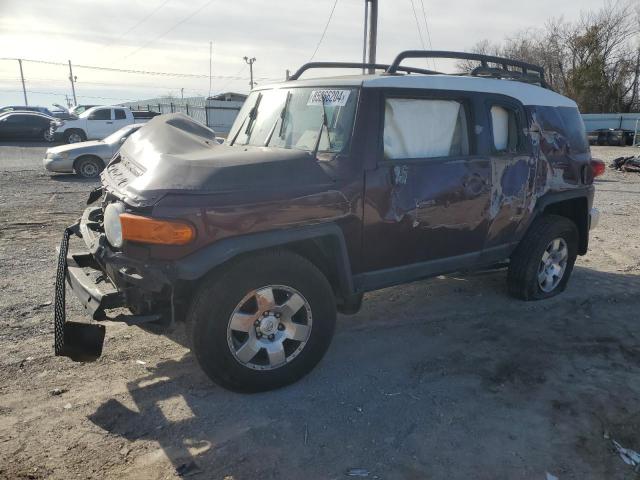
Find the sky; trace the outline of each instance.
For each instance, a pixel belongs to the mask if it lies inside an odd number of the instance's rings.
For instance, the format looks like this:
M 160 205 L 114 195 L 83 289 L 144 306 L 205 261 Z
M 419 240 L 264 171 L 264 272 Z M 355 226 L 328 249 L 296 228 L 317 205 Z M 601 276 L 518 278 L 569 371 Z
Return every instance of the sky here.
M 211 94 L 227 91 L 249 92 L 249 67 L 242 57 L 255 57 L 254 74 L 258 85 L 284 79 L 286 69 L 293 71 L 312 58 L 317 61 L 360 61 L 362 57 L 364 0 L 189 0 L 0 0 L 0 105 L 24 104 L 17 58 L 22 58 L 29 104 L 47 106 L 57 103 L 65 104 L 66 96 L 71 97 L 68 66 L 32 62 L 27 60 L 73 64 L 78 104 L 112 104 L 171 95 L 175 98 L 209 95 L 209 42 L 213 42 Z M 379 0 L 378 47 L 377 62 L 388 63 L 401 50 L 427 48 L 446 50 L 467 50 L 482 39 L 497 42 L 520 31 L 541 26 L 551 17 L 563 16 L 567 20 L 574 20 L 584 11 L 601 8 L 605 0 L 539 0 L 535 2 L 519 0 L 460 0 L 448 2 L 429 0 Z M 87 69 L 81 66 L 89 66 L 195 75 L 200 77 L 177 77 Z M 323 40 L 318 46 L 335 1 L 335 9 Z

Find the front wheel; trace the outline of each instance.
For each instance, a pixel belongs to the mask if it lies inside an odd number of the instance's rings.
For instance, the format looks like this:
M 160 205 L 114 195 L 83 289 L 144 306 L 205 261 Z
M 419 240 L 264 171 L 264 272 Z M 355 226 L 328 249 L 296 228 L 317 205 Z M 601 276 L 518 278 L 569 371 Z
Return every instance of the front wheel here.
M 296 254 L 286 251 L 276 251 L 247 256 L 233 262 L 205 279 L 194 296 L 187 320 L 191 328 L 193 352 L 205 373 L 216 383 L 230 390 L 245 392 L 254 392 L 270 390 L 295 382 L 309 372 L 322 358 L 332 339 L 336 317 L 336 307 L 333 292 L 325 276 L 311 262 Z
M 95 157 L 82 157 L 75 162 L 74 168 L 77 174 L 83 178 L 96 178 L 100 173 L 104 167 L 102 160 Z
M 565 217 L 554 215 L 544 215 L 534 221 L 527 233 L 512 255 L 508 273 L 508 288 L 511 295 L 524 300 L 537 300 L 552 297 L 564 291 L 570 277 L 577 256 L 578 240 L 578 233 L 575 223 Z

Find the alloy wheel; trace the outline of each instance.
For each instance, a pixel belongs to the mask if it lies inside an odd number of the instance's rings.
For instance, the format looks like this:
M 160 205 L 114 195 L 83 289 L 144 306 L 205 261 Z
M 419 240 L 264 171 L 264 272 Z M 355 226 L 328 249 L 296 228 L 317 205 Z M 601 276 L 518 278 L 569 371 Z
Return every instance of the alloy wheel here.
M 312 317 L 310 305 L 301 293 L 291 287 L 280 285 L 269 285 L 250 292 L 240 301 L 229 318 L 227 329 L 227 343 L 234 358 L 245 367 L 257 370 L 273 370 L 290 362 L 302 352 L 310 337 L 312 326 Z
M 563 238 L 556 238 L 548 244 L 542 256 L 538 270 L 538 285 L 543 292 L 548 293 L 554 290 L 562 280 L 566 268 L 569 255 L 567 244 Z

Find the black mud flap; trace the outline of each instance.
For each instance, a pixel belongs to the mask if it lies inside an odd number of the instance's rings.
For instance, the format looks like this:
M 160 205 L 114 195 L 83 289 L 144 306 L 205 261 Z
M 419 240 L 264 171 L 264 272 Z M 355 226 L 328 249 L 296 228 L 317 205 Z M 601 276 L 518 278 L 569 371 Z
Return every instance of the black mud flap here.
M 65 356 L 79 362 L 89 362 L 97 360 L 101 356 L 105 335 L 105 329 L 103 325 L 78 322 L 66 321 L 66 287 L 67 257 L 70 234 L 77 230 L 77 225 L 65 229 L 59 252 L 55 286 L 54 313 L 54 350 L 56 356 Z

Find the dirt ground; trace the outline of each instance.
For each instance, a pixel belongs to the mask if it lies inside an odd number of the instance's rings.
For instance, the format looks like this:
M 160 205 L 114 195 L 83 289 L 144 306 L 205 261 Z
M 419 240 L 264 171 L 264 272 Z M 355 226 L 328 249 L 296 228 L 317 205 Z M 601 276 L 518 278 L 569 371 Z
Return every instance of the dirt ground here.
M 504 271 L 442 277 L 368 294 L 360 314 L 339 318 L 336 335 L 327 356 L 309 376 L 289 388 L 257 395 L 234 394 L 216 387 L 203 375 L 176 329 L 169 338 L 117 323 L 108 323 L 104 356 L 95 363 L 81 364 L 52 356 L 52 294 L 57 246 L 64 227 L 77 219 L 92 183 L 68 175 L 48 176 L 40 165 L 44 146 L 1 146 L 0 154 L 0 479 L 132 478 L 273 479 L 339 479 L 353 473 L 381 479 L 546 479 L 547 472 L 561 479 L 640 479 L 613 451 L 608 437 L 640 452 L 640 442 L 640 174 L 607 171 L 597 182 L 596 204 L 602 214 L 600 227 L 593 232 L 589 255 L 579 259 L 567 292 L 557 298 L 529 304 L 507 297 Z M 593 147 L 594 156 L 609 162 L 613 157 L 640 153 L 640 149 Z M 69 319 L 80 319 L 82 311 L 71 294 Z

